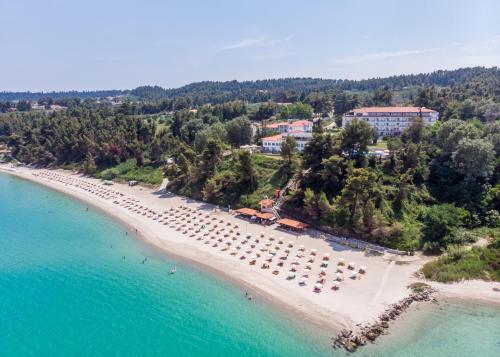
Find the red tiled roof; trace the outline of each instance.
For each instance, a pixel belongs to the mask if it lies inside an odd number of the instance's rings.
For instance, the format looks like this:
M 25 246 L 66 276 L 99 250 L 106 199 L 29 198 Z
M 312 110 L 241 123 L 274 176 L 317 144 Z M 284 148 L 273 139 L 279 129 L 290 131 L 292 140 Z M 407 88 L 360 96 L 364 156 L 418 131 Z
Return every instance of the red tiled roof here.
M 434 110 L 422 107 L 423 108 L 415 107 L 368 107 L 364 108 L 361 108 L 353 109 L 352 112 L 359 113 L 386 113 L 390 112 L 405 113 L 412 113 L 417 112 L 417 114 L 420 110 L 423 112 L 432 113 L 430 112 L 435 112 Z
M 303 126 L 308 124 L 312 125 L 313 123 L 307 120 L 300 120 L 298 121 L 293 122 L 292 121 L 291 126 Z
M 287 125 L 290 123 L 286 122 L 277 122 L 279 123 L 274 123 L 266 124 L 266 127 L 269 128 L 278 128 L 278 126 L 283 125 Z
M 236 210 L 237 213 L 250 216 L 254 216 L 258 214 L 259 212 L 255 210 L 248 208 L 241 208 Z
M 282 135 L 280 134 L 272 136 L 262 138 L 262 141 L 281 141 L 282 139 Z
M 270 219 L 274 218 L 274 215 L 271 213 L 258 213 L 255 215 L 257 218 L 269 220 Z
M 308 227 L 308 225 L 302 222 L 301 222 L 294 220 L 285 218 L 277 221 L 278 224 L 290 227 L 297 229 L 304 229 Z

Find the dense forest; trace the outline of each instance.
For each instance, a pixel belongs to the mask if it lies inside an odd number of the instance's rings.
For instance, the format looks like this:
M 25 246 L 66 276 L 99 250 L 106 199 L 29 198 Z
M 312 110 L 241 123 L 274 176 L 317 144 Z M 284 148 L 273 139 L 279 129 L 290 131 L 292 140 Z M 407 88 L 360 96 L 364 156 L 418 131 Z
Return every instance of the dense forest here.
M 10 101 L 27 100 L 34 101 L 46 98 L 58 99 L 65 98 L 94 99 L 112 96 L 129 96 L 138 100 L 153 100 L 185 98 L 190 100 L 192 105 L 198 106 L 210 103 L 221 103 L 229 101 L 240 100 L 251 102 L 262 102 L 270 100 L 280 102 L 303 100 L 309 94 L 313 92 L 323 92 L 350 91 L 354 92 L 373 91 L 382 87 L 387 87 L 393 90 L 400 90 L 410 87 L 451 87 L 462 86 L 467 89 L 478 85 L 485 86 L 499 90 L 500 70 L 496 67 L 488 68 L 478 67 L 453 70 L 442 70 L 429 73 L 400 75 L 383 78 L 374 78 L 362 80 L 342 80 L 311 78 L 295 78 L 273 79 L 250 81 L 228 81 L 224 82 L 208 81 L 189 84 L 178 88 L 167 89 L 157 86 L 144 86 L 129 90 L 76 91 L 62 92 L 0 92 L 0 101 Z
M 500 74 L 497 68 L 472 68 L 454 71 L 440 71 L 429 74 L 400 76 L 362 81 L 335 81 L 308 79 L 291 79 L 245 82 L 215 82 L 197 83 L 174 90 L 165 90 L 159 87 L 143 87 L 126 93 L 144 99 L 111 106 L 92 99 L 62 98 L 49 100 L 66 104 L 68 109 L 60 111 L 37 111 L 22 110 L 0 114 L 0 141 L 11 149 L 10 159 L 39 166 L 71 168 L 106 179 L 135 179 L 156 185 L 165 177 L 169 178 L 169 190 L 222 206 L 257 206 L 258 200 L 271 195 L 292 178 L 297 179 L 298 186 L 284 196 L 283 212 L 307 221 L 315 226 L 407 251 L 422 250 L 429 253 L 445 252 L 442 258 L 424 271 L 426 275 L 442 281 L 454 280 L 462 276 L 499 280 L 500 256 L 499 246 L 500 232 Z M 441 112 L 440 122 L 426 128 L 418 117 L 401 136 L 382 140 L 391 153 L 385 158 L 369 155 L 369 147 L 382 144 L 367 123 L 355 120 L 345 129 L 325 129 L 323 123 L 339 122 L 339 116 L 331 117 L 332 108 L 337 115 L 355 107 L 392 104 L 426 106 Z M 262 137 L 273 132 L 266 129 L 265 122 L 312 117 L 315 113 L 323 114 L 323 120 L 316 120 L 312 139 L 300 154 L 293 139 L 286 139 L 279 157 L 239 149 L 242 145 L 259 144 Z M 491 243 L 469 249 L 465 247 L 485 239 Z

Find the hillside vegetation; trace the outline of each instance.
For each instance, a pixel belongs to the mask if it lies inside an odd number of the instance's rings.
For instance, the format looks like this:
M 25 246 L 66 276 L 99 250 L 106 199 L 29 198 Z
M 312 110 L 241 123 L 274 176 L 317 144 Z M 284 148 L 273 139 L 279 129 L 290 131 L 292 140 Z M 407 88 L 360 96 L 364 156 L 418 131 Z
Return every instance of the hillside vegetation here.
M 500 227 L 500 76 L 498 68 L 478 68 L 356 81 L 301 79 L 285 79 L 245 82 L 206 82 L 169 90 L 156 87 L 143 87 L 126 93 L 122 104 L 113 106 L 102 101 L 72 98 L 42 99 L 42 103 L 60 102 L 69 109 L 55 112 L 30 110 L 30 103 L 18 103 L 18 111 L 11 113 L 12 103 L 2 102 L 0 118 L 0 142 L 8 145 L 14 160 L 46 167 L 70 167 L 98 177 L 158 184 L 166 175 L 170 182 L 169 189 L 184 195 L 223 206 L 239 207 L 244 206 L 256 207 L 260 198 L 270 197 L 294 175 L 299 178 L 298 188 L 285 196 L 284 211 L 317 226 L 386 246 L 409 251 L 420 249 L 435 255 L 458 246 L 465 247 L 482 238 L 491 239 L 491 231 Z M 288 119 L 309 118 L 314 114 L 340 124 L 339 116 L 332 118 L 332 110 L 340 114 L 353 108 L 374 105 L 413 105 L 433 108 L 441 113 L 440 122 L 427 128 L 418 117 L 402 135 L 380 142 L 367 122 L 354 120 L 346 129 L 324 130 L 320 120 L 316 123 L 312 139 L 300 154 L 293 140 L 286 140 L 280 157 L 254 154 L 239 149 L 242 145 L 259 144 L 262 137 L 273 134 L 265 124 Z M 489 248 L 475 248 L 450 261 L 448 253 L 428 273 L 444 272 L 449 263 L 484 261 L 481 272 L 491 275 L 490 253 Z M 367 154 L 370 147 L 389 148 L 390 155 L 383 159 Z

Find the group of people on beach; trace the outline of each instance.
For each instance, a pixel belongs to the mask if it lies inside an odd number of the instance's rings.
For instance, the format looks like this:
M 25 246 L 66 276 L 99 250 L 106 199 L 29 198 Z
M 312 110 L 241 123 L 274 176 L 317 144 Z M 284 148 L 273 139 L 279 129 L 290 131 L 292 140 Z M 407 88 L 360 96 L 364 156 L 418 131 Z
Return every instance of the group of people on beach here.
M 242 261 L 248 261 L 249 266 L 258 266 L 262 269 L 272 271 L 272 275 L 280 275 L 282 269 L 287 268 L 286 279 L 292 281 L 299 275 L 298 284 L 305 287 L 311 277 L 315 277 L 313 291 L 318 293 L 323 291 L 326 284 L 331 281 L 331 289 L 336 290 L 340 288 L 340 284 L 344 279 L 344 272 L 348 273 L 350 279 L 356 280 L 366 273 L 366 267 L 362 266 L 358 268 L 354 262 L 346 263 L 342 257 L 338 257 L 333 273 L 329 272 L 332 261 L 328 252 L 320 256 L 316 249 L 309 249 L 309 253 L 303 244 L 295 248 L 295 241 L 284 242 L 284 238 L 275 238 L 273 234 L 266 236 L 262 231 L 258 237 L 254 237 L 250 234 L 242 235 L 238 223 L 223 219 L 218 213 L 184 206 L 174 207 L 164 210 L 154 209 L 143 203 L 138 199 L 95 182 L 82 178 L 47 170 L 42 170 L 37 174 L 44 178 L 51 180 L 83 190 L 105 200 L 113 200 L 113 204 L 159 224 L 175 230 L 204 244 L 225 252 Z M 170 273 L 175 273 L 175 269 L 171 269 Z M 146 263 L 147 258 L 141 262 Z M 286 263 L 293 258 L 291 263 Z

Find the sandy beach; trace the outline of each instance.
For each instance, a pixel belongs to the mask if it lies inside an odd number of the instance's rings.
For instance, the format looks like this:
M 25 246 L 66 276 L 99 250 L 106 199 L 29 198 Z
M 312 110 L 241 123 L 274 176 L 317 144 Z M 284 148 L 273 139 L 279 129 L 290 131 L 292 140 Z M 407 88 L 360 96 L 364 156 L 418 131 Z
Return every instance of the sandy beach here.
M 154 189 L 117 183 L 111 186 L 104 186 L 100 180 L 84 177 L 78 174 L 60 170 L 40 170 L 23 167 L 13 168 L 5 164 L 0 164 L 0 171 L 26 179 L 69 195 L 117 219 L 133 234 L 162 251 L 209 270 L 241 286 L 242 292 L 247 291 L 255 298 L 267 300 L 281 309 L 299 316 L 336 333 L 342 328 L 352 328 L 357 324 L 374 321 L 388 306 L 409 295 L 408 285 L 419 280 L 415 274 L 426 260 L 418 256 L 400 256 L 386 253 L 378 254 L 358 250 L 317 238 L 320 234 L 312 229 L 301 235 L 279 230 L 276 225 L 264 227 L 219 210 L 214 211 L 214 206 L 168 193 L 157 193 Z M 208 237 L 198 240 L 204 230 L 194 235 L 178 230 L 170 224 L 161 222 L 181 206 L 186 207 L 184 212 L 190 212 L 194 224 L 204 218 L 225 227 L 226 232 L 237 224 L 240 234 L 233 247 L 240 242 L 242 248 L 222 251 L 222 243 L 215 248 Z M 492 289 L 499 284 L 472 281 L 456 284 L 431 284 L 445 295 L 500 303 L 500 294 Z M 271 245 L 280 249 L 270 263 L 270 269 L 260 268 L 269 254 L 263 249 L 271 249 Z M 135 212 L 126 202 L 133 202 L 157 213 L 149 215 Z M 84 182 L 100 189 L 92 193 L 70 182 Z M 279 268 L 278 258 L 286 248 L 290 250 L 289 256 Z M 254 266 L 249 264 L 250 256 L 259 252 L 261 247 L 263 252 Z M 319 278 L 326 278 L 320 293 L 313 290 Z M 299 263 L 296 267 L 296 277 L 289 279 L 288 275 L 294 261 Z M 335 283 L 337 268 L 342 270 L 343 280 Z M 308 275 L 305 286 L 298 283 L 305 271 Z M 303 257 L 296 257 L 302 244 L 304 246 Z M 361 275 L 358 271 L 361 266 L 366 266 L 366 273 Z M 354 270 L 347 269 L 348 262 L 355 262 Z M 313 260 L 309 272 L 305 270 L 309 259 Z M 260 239 L 251 250 L 249 245 L 256 239 Z M 329 254 L 329 261 L 323 259 L 325 254 Z M 338 284 L 338 290 L 331 289 L 334 284 Z M 57 174 L 58 180 L 48 177 Z M 357 273 L 355 278 L 350 277 L 353 271 Z M 242 241 L 249 234 L 248 243 Z M 343 260 L 346 266 L 337 266 Z M 105 195 L 101 192 L 115 192 Z M 326 262 L 329 267 L 320 266 Z M 277 269 L 278 275 L 272 274 Z M 310 252 L 316 253 L 312 258 Z M 275 239 L 269 240 L 272 234 Z M 159 219 L 159 211 L 163 217 Z

